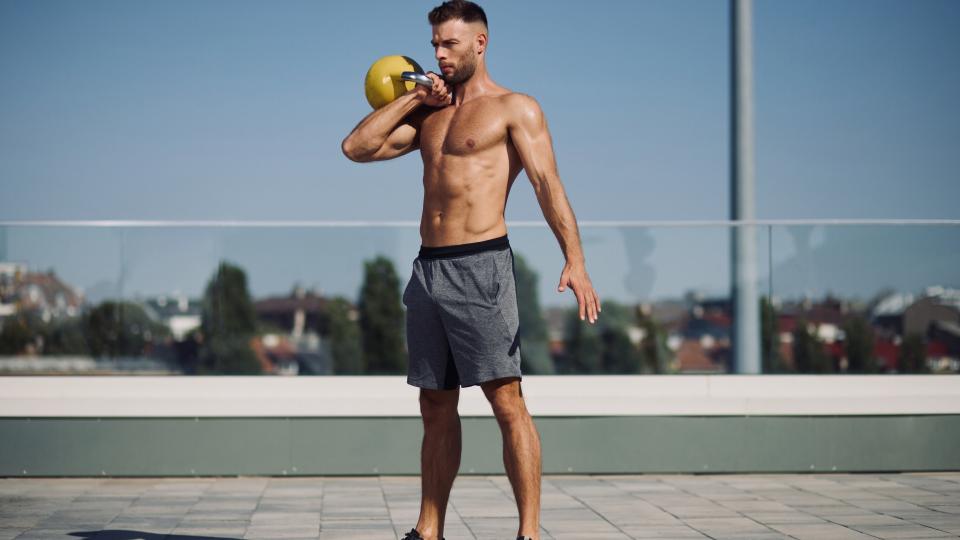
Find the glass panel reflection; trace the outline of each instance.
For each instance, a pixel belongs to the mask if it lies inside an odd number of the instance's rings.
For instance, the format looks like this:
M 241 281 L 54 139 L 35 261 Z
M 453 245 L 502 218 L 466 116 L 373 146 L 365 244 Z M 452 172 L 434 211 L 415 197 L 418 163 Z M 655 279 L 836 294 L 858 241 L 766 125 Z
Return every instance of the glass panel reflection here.
M 341 226 L 64 226 L 0 225 L 0 371 L 3 375 L 154 374 L 185 375 L 237 374 L 276 375 L 406 374 L 405 308 L 401 300 L 420 242 L 417 226 L 349 225 Z M 960 367 L 960 227 L 953 225 L 763 225 L 756 226 L 756 284 L 760 328 L 747 334 L 758 338 L 762 373 L 957 373 Z M 564 260 L 552 232 L 544 226 L 511 226 L 509 235 L 515 256 L 523 374 L 673 374 L 734 372 L 734 311 L 731 299 L 731 236 L 736 225 L 593 225 L 580 226 L 590 279 L 601 296 L 603 310 L 596 325 L 580 320 L 574 293 L 556 291 Z

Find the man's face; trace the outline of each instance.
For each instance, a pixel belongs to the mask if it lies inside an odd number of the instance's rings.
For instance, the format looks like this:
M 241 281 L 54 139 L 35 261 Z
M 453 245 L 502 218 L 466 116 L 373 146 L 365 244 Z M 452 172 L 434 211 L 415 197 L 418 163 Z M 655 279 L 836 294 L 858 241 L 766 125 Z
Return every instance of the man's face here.
M 470 79 L 476 70 L 478 59 L 478 48 L 485 46 L 485 38 L 478 38 L 478 34 L 487 35 L 482 23 L 467 23 L 458 19 L 453 19 L 432 27 L 433 35 L 431 42 L 435 49 L 435 56 L 442 76 L 446 83 L 453 85 L 459 84 Z

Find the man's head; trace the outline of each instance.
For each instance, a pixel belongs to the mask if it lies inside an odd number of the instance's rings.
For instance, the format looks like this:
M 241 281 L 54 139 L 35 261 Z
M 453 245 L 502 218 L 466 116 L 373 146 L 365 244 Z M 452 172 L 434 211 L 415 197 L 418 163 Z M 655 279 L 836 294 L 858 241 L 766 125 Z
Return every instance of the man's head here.
M 488 41 L 488 31 L 486 15 L 481 7 L 469 0 L 448 0 L 435 8 L 427 15 L 432 28 L 432 40 L 441 75 L 448 84 L 454 85 L 462 83 L 470 79 L 483 59 Z

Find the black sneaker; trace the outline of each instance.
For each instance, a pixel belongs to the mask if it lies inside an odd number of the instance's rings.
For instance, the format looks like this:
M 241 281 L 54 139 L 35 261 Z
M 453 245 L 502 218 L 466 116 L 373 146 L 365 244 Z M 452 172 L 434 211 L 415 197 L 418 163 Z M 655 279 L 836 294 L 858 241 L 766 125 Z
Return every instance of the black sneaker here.
M 415 528 L 412 528 L 410 532 L 406 533 L 406 535 L 400 540 L 423 540 L 422 536 L 419 533 Z M 445 538 L 440 539 L 445 540 Z

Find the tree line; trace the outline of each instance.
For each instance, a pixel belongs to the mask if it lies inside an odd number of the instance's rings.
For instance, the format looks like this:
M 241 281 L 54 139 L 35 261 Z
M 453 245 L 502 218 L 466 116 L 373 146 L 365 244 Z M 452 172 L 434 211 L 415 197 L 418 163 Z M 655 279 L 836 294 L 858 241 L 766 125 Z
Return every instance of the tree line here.
M 521 254 L 514 254 L 523 374 L 656 374 L 677 372 L 676 359 L 667 344 L 667 331 L 639 306 L 630 306 L 604 299 L 604 314 L 592 325 L 580 320 L 576 304 L 564 312 L 562 346 L 552 352 L 547 328 L 538 297 L 538 276 Z M 402 284 L 390 259 L 379 256 L 364 262 L 362 284 L 355 302 L 344 296 L 329 297 L 314 329 L 322 336 L 335 374 L 406 374 L 405 314 L 401 299 Z M 109 358 L 150 356 L 159 344 L 173 341 L 168 327 L 151 319 L 140 305 L 131 302 L 107 300 L 78 316 L 45 322 L 34 312 L 23 312 L 7 318 L 0 333 L 0 354 L 84 355 Z M 256 336 L 276 330 L 258 320 L 243 268 L 228 261 L 221 261 L 204 289 L 200 327 L 188 335 L 176 358 L 185 372 L 199 374 L 259 374 L 264 370 L 251 345 Z M 882 368 L 873 354 L 874 335 L 867 318 L 855 314 L 843 324 L 846 365 L 841 368 L 804 318 L 798 318 L 791 335 L 792 368 L 782 358 L 776 311 L 767 298 L 761 297 L 761 344 L 763 373 L 879 373 Z M 900 372 L 926 373 L 924 339 L 918 335 L 907 335 L 900 347 Z M 640 332 L 638 343 L 630 338 L 630 331 Z

